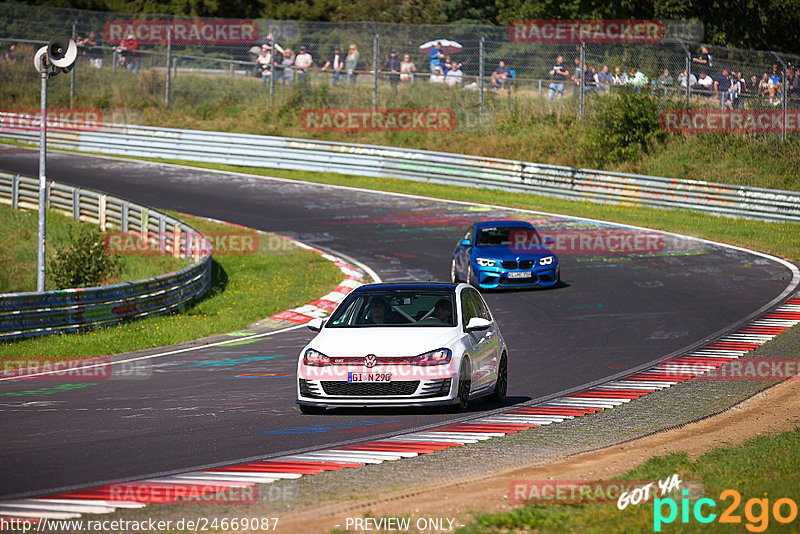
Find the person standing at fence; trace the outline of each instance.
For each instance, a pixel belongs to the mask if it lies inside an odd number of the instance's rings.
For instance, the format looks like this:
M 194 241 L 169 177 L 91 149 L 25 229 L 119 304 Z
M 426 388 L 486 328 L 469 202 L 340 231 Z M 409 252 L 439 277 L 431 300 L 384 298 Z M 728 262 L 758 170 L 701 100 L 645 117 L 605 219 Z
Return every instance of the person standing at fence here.
M 313 63 L 313 57 L 306 51 L 306 47 L 302 45 L 299 52 L 296 56 L 294 65 L 299 83 L 305 83 L 307 80 L 307 73 Z
M 406 83 L 413 84 L 414 80 L 414 75 L 417 71 L 416 65 L 412 62 L 409 54 L 404 54 L 403 59 L 400 65 L 400 81 Z
M 285 48 L 283 54 L 283 58 L 281 62 L 282 75 L 281 78 L 281 83 L 290 86 L 293 84 L 295 71 L 294 65 L 295 61 L 295 53 L 289 48 Z
M 330 67 L 332 71 L 331 85 L 336 85 L 344 67 L 344 57 L 341 52 L 339 45 L 335 45 L 331 56 L 321 69 L 324 72 Z
M 448 71 L 445 76 L 445 84 L 449 87 L 458 87 L 461 85 L 463 78 L 463 73 L 460 69 L 460 63 L 452 62 Z
M 730 74 L 727 68 L 723 68 L 721 74 L 714 79 L 713 88 L 718 98 L 720 109 L 725 107 L 727 101 L 728 93 L 731 83 L 729 78 Z
M 782 88 L 783 86 L 782 73 L 777 64 L 773 64 L 771 73 L 769 74 L 770 90 L 770 103 L 776 106 L 780 104 L 782 100 Z
M 97 35 L 95 31 L 90 32 L 88 37 L 78 40 L 76 44 L 83 47 L 89 60 L 89 64 L 93 67 L 98 69 L 102 69 L 103 63 L 103 58 L 102 41 Z
M 429 79 L 430 83 L 440 84 L 444 84 L 445 80 L 445 77 L 442 70 L 442 66 L 435 66 L 434 70 Z
M 556 59 L 555 63 L 549 72 L 551 78 L 551 82 L 549 86 L 548 99 L 552 100 L 554 95 L 557 94 L 559 99 L 563 97 L 565 82 L 569 75 L 569 71 L 563 66 L 563 56 L 559 55 Z
M 435 72 L 435 67 L 439 67 L 444 72 L 442 67 L 442 63 L 445 59 L 445 56 L 442 44 L 438 42 L 435 48 L 432 48 L 429 54 L 430 64 L 430 72 L 433 73 Z
M 273 56 L 272 47 L 266 43 L 261 46 L 261 53 L 256 60 L 262 79 L 262 84 L 266 84 L 267 79 L 272 73 Z
M 500 60 L 496 69 L 492 72 L 491 76 L 491 80 L 493 88 L 502 90 L 505 89 L 506 82 L 510 75 L 510 71 L 503 60 Z
M 138 75 L 140 71 L 140 59 L 138 51 L 138 42 L 133 34 L 128 34 L 120 43 L 118 48 L 120 57 L 122 58 L 121 63 L 126 66 L 127 70 L 130 72 L 135 70 Z
M 393 90 L 396 91 L 400 80 L 400 67 L 401 63 L 399 58 L 395 49 L 391 49 L 389 57 L 378 72 L 384 71 L 389 73 L 389 81 Z
M 348 53 L 345 60 L 345 70 L 346 70 L 349 83 L 354 84 L 356 83 L 358 65 L 360 60 L 360 54 L 355 44 L 351 44 L 348 49 Z
M 628 75 L 619 67 L 615 67 L 614 72 L 612 79 L 613 85 L 627 85 L 629 81 Z
M 678 77 L 678 82 L 680 87 L 686 88 L 687 84 L 687 73 L 685 69 Z M 696 85 L 698 80 L 693 74 L 689 73 L 688 84 L 690 88 Z
M 596 78 L 597 85 L 599 93 L 608 94 L 610 91 L 610 87 L 613 82 L 613 76 L 610 70 L 608 65 L 603 65 L 602 69 L 597 73 Z
M 699 55 L 691 60 L 697 65 L 697 70 L 702 73 L 703 72 L 710 72 L 713 67 L 713 58 L 709 52 L 709 50 L 706 46 L 702 46 Z

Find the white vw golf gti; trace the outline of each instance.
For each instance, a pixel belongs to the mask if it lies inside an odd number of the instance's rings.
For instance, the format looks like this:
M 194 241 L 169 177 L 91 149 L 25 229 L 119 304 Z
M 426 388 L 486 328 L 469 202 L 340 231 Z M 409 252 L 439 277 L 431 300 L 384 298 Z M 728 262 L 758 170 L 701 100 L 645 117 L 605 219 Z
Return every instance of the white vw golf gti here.
M 508 352 L 500 331 L 488 307 L 477 290 L 468 284 L 421 283 L 367 284 L 350 293 L 327 320 L 314 319 L 308 327 L 320 333 L 301 351 L 298 363 L 297 401 L 303 413 L 322 413 L 328 407 L 452 405 L 455 410 L 465 411 L 470 400 L 481 396 L 491 401 L 501 401 L 505 398 L 508 380 Z

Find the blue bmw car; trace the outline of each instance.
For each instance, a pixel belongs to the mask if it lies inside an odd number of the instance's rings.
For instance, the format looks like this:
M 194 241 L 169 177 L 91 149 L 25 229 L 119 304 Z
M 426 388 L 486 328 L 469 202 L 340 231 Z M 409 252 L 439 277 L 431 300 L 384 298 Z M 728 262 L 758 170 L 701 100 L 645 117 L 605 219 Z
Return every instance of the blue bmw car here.
M 477 223 L 471 226 L 462 237 L 455 250 L 451 268 L 451 278 L 453 282 L 465 281 L 481 289 L 489 289 L 523 287 L 554 287 L 560 282 L 560 270 L 558 258 L 546 246 L 553 243 L 553 238 L 542 238 L 533 225 L 520 221 L 487 221 Z

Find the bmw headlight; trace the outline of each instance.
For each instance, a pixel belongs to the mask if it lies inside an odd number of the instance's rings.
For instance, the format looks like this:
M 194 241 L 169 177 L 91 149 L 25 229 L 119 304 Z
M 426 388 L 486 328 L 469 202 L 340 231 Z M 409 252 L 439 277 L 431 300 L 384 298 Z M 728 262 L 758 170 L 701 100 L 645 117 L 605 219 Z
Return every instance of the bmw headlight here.
M 305 352 L 303 359 L 304 365 L 308 366 L 319 367 L 332 365 L 329 357 L 313 349 L 309 348 Z
M 548 256 L 546 257 L 540 258 L 539 263 L 539 265 L 544 266 L 550 265 L 554 263 L 556 257 L 552 256 Z
M 496 261 L 492 259 L 481 258 L 477 258 L 476 261 L 477 264 L 482 267 L 491 267 L 496 265 Z
M 410 362 L 414 365 L 423 366 L 448 364 L 451 361 L 452 353 L 450 349 L 442 348 L 422 354 L 413 358 Z

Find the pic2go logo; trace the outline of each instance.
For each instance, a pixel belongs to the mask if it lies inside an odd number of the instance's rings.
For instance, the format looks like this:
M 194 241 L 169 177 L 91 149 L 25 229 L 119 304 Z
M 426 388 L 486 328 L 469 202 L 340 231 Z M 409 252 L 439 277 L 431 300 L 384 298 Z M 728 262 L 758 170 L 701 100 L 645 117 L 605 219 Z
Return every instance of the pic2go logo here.
M 751 498 L 745 503 L 744 514 L 747 521 L 745 525 L 746 529 L 751 532 L 763 532 L 768 528 L 770 512 L 776 521 L 783 524 L 788 524 L 796 519 L 798 512 L 797 503 L 789 498 L 781 498 L 774 501 L 770 510 L 770 500 L 766 498 Z M 700 498 L 691 505 L 688 496 L 689 491 L 684 488 L 680 506 L 681 523 L 689 523 L 691 510 L 696 521 L 705 524 L 715 521 L 718 515 L 710 511 L 718 504 L 711 498 Z M 662 524 L 671 524 L 676 520 L 679 510 L 678 502 L 671 498 L 655 498 L 653 503 L 654 509 L 654 516 L 653 520 L 654 532 L 661 532 Z M 727 523 L 738 524 L 742 523 L 742 519 L 736 512 L 743 499 L 737 490 L 728 489 L 721 492 L 719 497 L 722 502 L 731 499 L 731 503 L 719 517 L 718 523 Z M 668 511 L 665 516 L 665 506 Z

